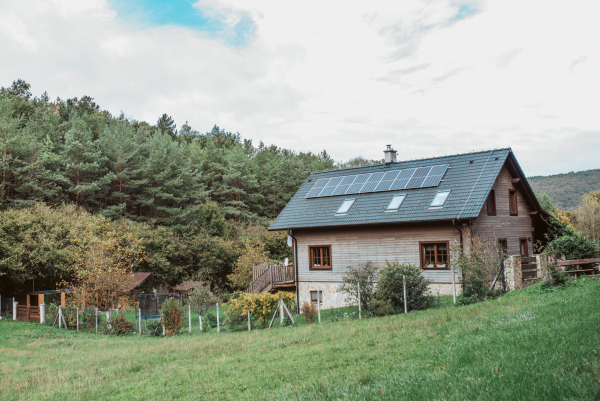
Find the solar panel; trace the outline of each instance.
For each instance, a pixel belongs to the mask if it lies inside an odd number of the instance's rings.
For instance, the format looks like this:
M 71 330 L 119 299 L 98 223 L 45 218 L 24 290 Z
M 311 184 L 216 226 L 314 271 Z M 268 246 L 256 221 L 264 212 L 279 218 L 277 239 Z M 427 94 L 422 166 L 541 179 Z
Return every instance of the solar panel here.
M 431 167 L 420 167 L 422 168 L 417 168 L 417 169 L 408 183 L 406 187 L 407 188 L 416 188 L 420 187 L 423 182 L 431 169 Z
M 382 191 L 387 191 L 390 187 L 393 182 L 399 174 L 400 170 L 395 170 L 397 171 L 392 171 L 386 172 L 376 188 L 375 187 L 375 192 Z
M 371 175 L 372 174 L 365 174 L 361 175 L 358 175 L 346 192 L 346 194 L 359 193 L 361 189 Z
M 372 173 L 371 175 L 363 187 L 361 188 L 360 193 L 362 193 L 373 192 L 379 183 L 384 174 L 383 172 L 379 172 L 377 173 Z
M 332 194 L 333 196 L 338 195 L 345 194 L 348 189 L 357 176 L 353 175 L 354 176 L 348 176 L 344 177 L 344 178 L 337 187 Z
M 323 178 L 325 179 L 320 179 L 316 182 L 311 190 L 307 193 L 306 197 L 308 198 L 313 197 L 317 197 L 326 184 L 330 179 L 328 178 Z
M 432 168 L 427 177 L 422 183 L 421 187 L 427 187 L 438 186 L 448 167 L 448 165 L 440 165 L 432 167 Z
M 402 170 L 396 179 L 392 184 L 389 189 L 391 190 L 395 190 L 404 189 L 411 178 L 416 169 L 405 169 L 407 170 Z
M 307 194 L 305 198 L 309 198 L 350 194 L 376 192 L 409 189 L 438 186 L 448 168 L 448 164 L 382 172 L 319 179 Z

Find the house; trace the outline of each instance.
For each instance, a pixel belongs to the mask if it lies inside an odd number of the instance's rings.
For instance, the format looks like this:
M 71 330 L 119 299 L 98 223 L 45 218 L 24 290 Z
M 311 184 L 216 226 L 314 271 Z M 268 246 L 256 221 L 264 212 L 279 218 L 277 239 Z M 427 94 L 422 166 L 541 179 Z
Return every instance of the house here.
M 379 165 L 321 172 L 311 174 L 272 224 L 268 230 L 286 230 L 290 236 L 288 243 L 293 246 L 294 265 L 280 268 L 294 272 L 295 286 L 299 303 L 320 298 L 323 309 L 346 305 L 346 295 L 338 290 L 348 266 L 368 261 L 379 264 L 396 260 L 418 265 L 432 282 L 430 289 L 435 293 L 452 294 L 452 274 L 449 266 L 450 246 L 455 241 L 462 244 L 465 227 L 479 234 L 496 238 L 508 254 L 533 255 L 533 246 L 536 241 L 543 241 L 547 226 L 547 214 L 539 204 L 526 178 L 510 148 L 400 162 L 396 161 L 396 152 L 389 145 L 385 152 L 385 163 Z M 272 280 L 273 272 L 266 272 L 256 279 L 250 287 L 251 291 L 261 290 L 265 281 Z

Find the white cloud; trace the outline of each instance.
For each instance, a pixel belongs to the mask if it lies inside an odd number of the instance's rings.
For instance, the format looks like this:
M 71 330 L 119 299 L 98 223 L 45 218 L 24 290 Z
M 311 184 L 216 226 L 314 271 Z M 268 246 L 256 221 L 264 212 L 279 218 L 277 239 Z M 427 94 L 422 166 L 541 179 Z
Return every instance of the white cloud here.
M 459 4 L 449 1 L 294 2 L 233 0 L 202 0 L 195 6 L 232 28 L 248 15 L 254 20 L 255 33 L 244 47 L 231 47 L 225 39 L 211 38 L 203 32 L 174 25 L 149 26 L 116 14 L 107 1 L 0 2 L 0 85 L 6 86 L 19 77 L 28 80 L 37 94 L 47 90 L 52 97 L 93 96 L 100 105 L 117 115 L 122 110 L 132 117 L 153 123 L 164 111 L 172 115 L 180 127 L 186 120 L 195 128 L 205 132 L 215 124 L 250 138 L 298 150 L 318 152 L 325 148 L 338 161 L 360 155 L 380 159 L 385 144 L 392 142 L 402 160 L 497 147 L 512 146 L 525 172 L 531 175 L 597 168 L 596 155 L 600 149 L 600 114 L 597 110 L 600 28 L 596 21 L 600 6 L 597 2 L 536 1 L 466 2 Z

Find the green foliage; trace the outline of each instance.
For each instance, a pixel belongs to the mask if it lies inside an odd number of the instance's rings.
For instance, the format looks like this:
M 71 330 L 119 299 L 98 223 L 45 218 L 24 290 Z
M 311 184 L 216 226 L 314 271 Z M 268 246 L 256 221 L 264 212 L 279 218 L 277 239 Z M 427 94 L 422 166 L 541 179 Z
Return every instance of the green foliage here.
M 379 272 L 379 278 L 374 297 L 376 301 L 376 310 L 385 312 L 384 305 L 389 304 L 393 309 L 394 313 L 400 313 L 404 311 L 403 277 L 406 276 L 406 293 L 408 310 L 423 310 L 430 306 L 430 297 L 428 294 L 428 286 L 431 282 L 422 273 L 422 269 L 413 264 L 396 262 L 387 262 L 381 268 Z
M 548 266 L 548 268 L 550 272 L 551 278 L 551 282 L 552 286 L 557 287 L 564 287 L 567 281 L 567 278 L 565 273 L 559 271 L 555 264 L 551 262 Z
M 134 330 L 133 324 L 125 318 L 126 317 L 122 314 L 115 317 L 110 317 L 107 321 L 107 326 L 104 332 L 105 334 L 118 335 L 131 335 Z
M 162 336 L 162 332 L 163 328 L 162 321 L 158 320 L 147 320 L 145 323 L 145 334 L 151 336 Z
M 572 172 L 547 176 L 540 176 L 528 177 L 527 180 L 536 193 L 547 194 L 555 206 L 561 209 L 568 210 L 574 210 L 579 204 L 583 196 L 591 190 L 596 190 L 600 189 L 600 169 L 591 170 L 576 172 Z M 551 211 L 545 207 L 546 210 Z
M 160 310 L 161 322 L 165 329 L 166 336 L 176 336 L 183 327 L 184 317 L 184 309 L 180 301 L 176 299 L 171 298 L 164 301 Z
M 375 293 L 375 283 L 379 269 L 373 262 L 367 260 L 367 262 L 352 266 L 347 266 L 347 273 L 343 276 L 340 290 L 348 294 L 347 296 L 351 303 L 358 303 L 358 290 L 360 286 L 360 292 L 361 306 L 365 309 L 369 310 Z
M 586 237 L 575 233 L 571 235 L 564 235 L 553 240 L 546 246 L 546 253 L 560 255 L 564 254 L 567 260 L 575 260 L 593 258 L 597 249 L 596 244 Z

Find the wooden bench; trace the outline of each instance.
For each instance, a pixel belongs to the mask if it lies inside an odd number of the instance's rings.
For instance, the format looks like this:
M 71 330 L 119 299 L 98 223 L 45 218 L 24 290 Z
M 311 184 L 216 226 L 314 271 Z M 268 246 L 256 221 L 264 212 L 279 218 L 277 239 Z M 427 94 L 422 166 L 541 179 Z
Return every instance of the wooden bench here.
M 590 264 L 600 263 L 600 258 L 592 258 L 594 259 L 571 260 L 556 260 L 555 263 L 556 266 L 577 266 L 581 265 Z M 587 269 L 565 270 L 564 273 L 574 273 L 577 280 L 582 273 L 592 273 L 598 271 L 598 267 L 594 267 Z
M 576 270 L 564 271 L 565 275 L 567 273 L 574 273 L 575 275 L 575 279 L 578 279 L 580 274 L 583 273 L 590 273 L 597 272 L 598 270 L 598 268 L 594 268 L 590 269 L 582 269 Z

